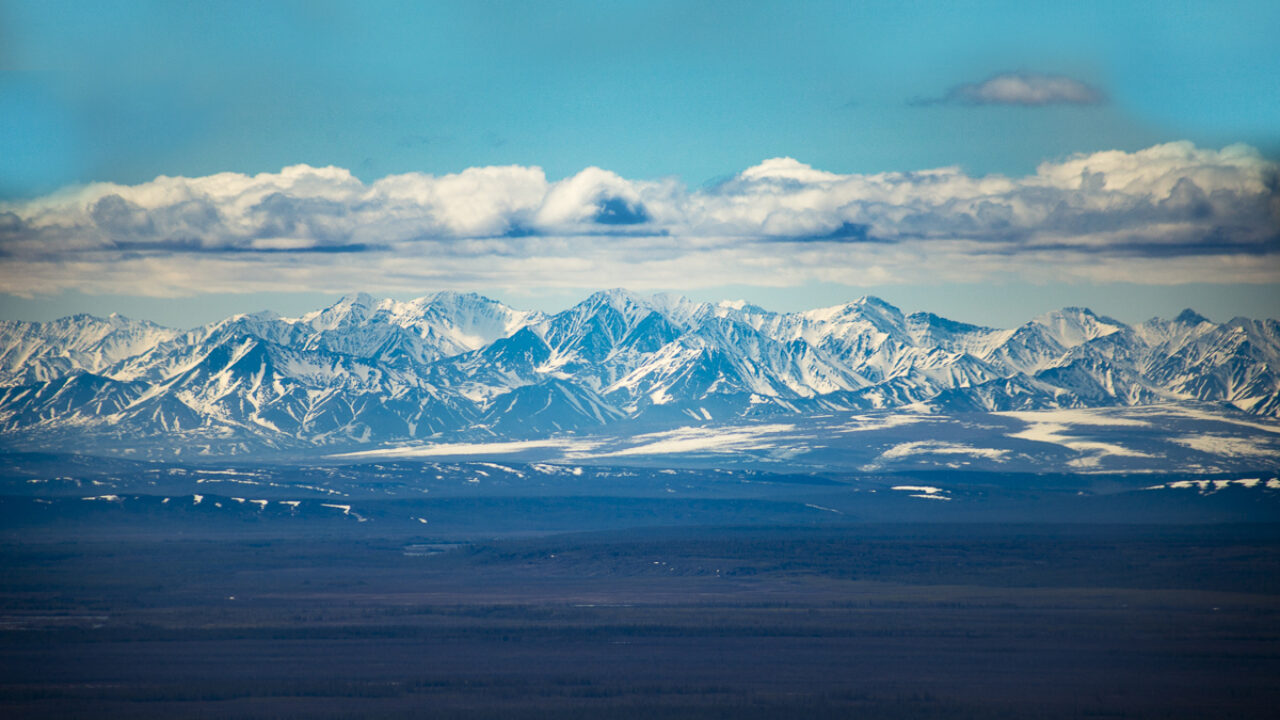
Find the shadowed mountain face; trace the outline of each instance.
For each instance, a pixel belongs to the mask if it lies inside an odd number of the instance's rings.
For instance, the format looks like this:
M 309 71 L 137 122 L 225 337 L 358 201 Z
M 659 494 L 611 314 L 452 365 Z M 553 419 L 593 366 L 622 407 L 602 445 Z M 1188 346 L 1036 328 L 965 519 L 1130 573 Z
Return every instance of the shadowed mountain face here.
M 294 448 L 370 445 L 428 438 L 491 439 L 588 432 L 619 423 L 656 425 L 904 407 L 936 413 L 1112 407 L 1210 401 L 1231 410 L 1274 419 L 1280 413 L 1280 322 L 1239 318 L 1218 325 L 1189 310 L 1172 320 L 1155 319 L 1131 326 L 1078 307 L 1048 313 L 1009 330 L 978 327 L 924 312 L 908 315 L 875 297 L 799 313 L 774 313 L 742 303 L 697 303 L 672 295 L 645 296 L 611 289 L 553 315 L 520 311 L 474 294 L 440 293 L 404 303 L 357 295 L 297 319 L 266 313 L 238 316 L 183 332 L 116 316 L 105 319 L 82 315 L 46 323 L 0 322 L 0 438 L 12 445 L 108 444 L 116 448 L 162 440 L 183 447 Z

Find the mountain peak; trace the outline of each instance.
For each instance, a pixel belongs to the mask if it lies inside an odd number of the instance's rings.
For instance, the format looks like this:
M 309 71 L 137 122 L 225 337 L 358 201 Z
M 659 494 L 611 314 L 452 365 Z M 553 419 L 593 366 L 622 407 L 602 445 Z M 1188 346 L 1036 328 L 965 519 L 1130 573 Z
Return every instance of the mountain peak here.
M 878 296 L 869 295 L 865 295 L 856 299 L 853 304 L 868 306 L 873 306 L 896 311 L 899 309 Z
M 861 319 L 869 321 L 884 330 L 890 327 L 900 328 L 905 319 L 900 309 L 877 297 L 867 295 L 843 304 L 806 311 L 802 315 L 814 321 L 832 321 L 844 319 Z
M 332 307 L 370 307 L 378 303 L 378 300 L 371 295 L 365 292 L 357 292 L 357 293 L 345 295 L 338 300 Z
M 1205 317 L 1190 308 L 1186 308 L 1174 318 L 1174 322 L 1190 325 L 1198 325 L 1210 321 Z
M 91 322 L 100 323 L 105 322 L 105 318 L 100 317 L 89 313 L 76 313 L 60 319 L 61 321 L 70 323 L 73 322 L 80 323 Z
M 720 311 L 731 311 L 737 313 L 742 313 L 751 315 L 770 316 L 776 315 L 776 313 L 745 300 L 740 299 L 738 300 L 724 300 L 720 301 L 713 306 Z
M 599 308 L 607 307 L 618 313 L 631 323 L 654 311 L 667 316 L 688 314 L 691 303 L 681 296 L 670 294 L 653 295 L 647 297 L 623 288 L 615 288 L 596 292 L 572 308 L 571 312 L 578 314 L 593 313 Z
M 354 294 L 345 295 L 333 304 L 325 308 L 304 315 L 301 320 L 318 330 L 331 330 L 345 323 L 359 322 L 365 319 L 381 301 L 366 293 L 359 292 Z
M 642 304 L 640 296 L 633 292 L 624 288 L 610 288 L 612 289 L 600 290 L 590 295 L 584 302 L 593 304 L 606 303 L 616 306 L 619 304 L 633 304 L 637 305 Z
M 498 302 L 472 291 L 441 290 L 418 298 L 410 302 L 417 304 L 461 303 L 466 302 L 495 303 Z
M 1046 325 L 1069 323 L 1080 327 L 1097 325 L 1122 326 L 1120 322 L 1107 317 L 1099 315 L 1089 308 L 1078 306 L 1066 306 L 1059 309 L 1045 312 L 1033 318 L 1030 322 Z
M 1064 322 L 1080 325 L 1090 325 L 1096 323 L 1102 319 L 1089 308 L 1080 306 L 1066 306 L 1058 309 L 1047 311 L 1033 318 L 1031 322 L 1047 326 Z
M 907 316 L 908 323 L 914 327 L 936 329 L 954 333 L 964 333 L 986 331 L 988 328 L 943 317 L 931 312 L 914 312 Z

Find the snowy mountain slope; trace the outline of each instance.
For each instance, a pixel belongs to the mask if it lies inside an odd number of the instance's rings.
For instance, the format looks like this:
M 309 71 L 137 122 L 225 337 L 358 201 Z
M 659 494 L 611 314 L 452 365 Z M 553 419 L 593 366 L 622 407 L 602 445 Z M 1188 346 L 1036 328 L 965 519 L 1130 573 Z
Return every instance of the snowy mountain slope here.
M 177 335 L 177 331 L 145 321 L 132 320 L 115 314 L 102 318 L 81 314 L 49 322 L 0 321 L 0 385 L 14 385 L 54 379 L 77 370 L 99 373 L 114 363 L 142 352 Z
M 107 368 L 106 375 L 153 381 L 161 380 L 198 362 L 208 345 L 236 336 L 254 336 L 279 345 L 301 350 L 363 358 L 379 365 L 402 369 L 419 368 L 437 360 L 484 347 L 539 319 L 540 314 L 518 311 L 478 295 L 441 292 L 406 302 L 376 299 L 363 294 L 343 298 L 333 305 L 298 318 L 284 318 L 269 312 L 235 316 L 172 336 Z
M 1249 412 L 1280 389 L 1277 359 L 1280 355 L 1280 324 L 1273 320 L 1256 321 L 1238 317 L 1220 326 L 1197 318 L 1187 318 L 1184 322 L 1165 323 L 1151 320 L 1142 328 L 1148 336 L 1160 337 L 1162 341 L 1154 346 L 1141 370 L 1153 382 L 1175 393 L 1196 399 L 1227 401 Z
M 360 357 L 390 360 L 403 358 L 409 362 L 421 364 L 480 348 L 509 335 L 538 318 L 538 314 L 519 311 L 473 293 L 440 292 L 406 302 L 374 299 L 364 293 L 344 298 L 331 307 L 305 315 L 295 323 L 311 329 L 307 341 L 309 347 Z
M 204 438 L 235 447 L 300 447 L 385 443 L 418 438 L 519 436 L 591 431 L 622 421 L 652 425 L 906 407 L 944 413 L 1118 407 L 1197 401 L 1225 403 L 1241 412 L 1280 417 L 1280 322 L 1239 318 L 1218 325 L 1192 312 L 1130 326 L 1077 307 L 1048 313 L 1012 329 L 984 328 L 921 312 L 909 315 L 875 297 L 806 312 L 776 313 L 743 303 L 699 303 L 673 295 L 646 296 L 610 289 L 552 315 L 519 311 L 475 294 L 438 293 L 406 302 L 355 295 L 296 319 L 267 312 L 233 317 L 183 332 L 125 319 L 77 316 L 50 323 L 0 323 L 0 440 L 39 445 L 42 437 L 128 438 Z
M 90 423 L 100 418 L 113 416 L 133 406 L 150 389 L 146 383 L 124 382 L 78 370 L 49 381 L 0 388 L 0 407 L 5 408 L 1 427 L 7 430 L 53 422 L 68 424 Z
M 522 386 L 493 399 L 480 421 L 486 429 L 501 437 L 519 437 L 551 434 L 560 432 L 597 429 L 623 418 L 624 414 L 588 388 L 557 379 L 551 379 L 535 384 Z

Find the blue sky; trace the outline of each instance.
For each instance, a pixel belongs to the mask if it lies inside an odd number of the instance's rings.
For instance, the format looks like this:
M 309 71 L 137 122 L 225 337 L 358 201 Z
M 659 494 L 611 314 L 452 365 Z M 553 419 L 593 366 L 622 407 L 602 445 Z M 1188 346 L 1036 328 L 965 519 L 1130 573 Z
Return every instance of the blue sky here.
M 1243 142 L 1266 164 L 1280 156 L 1280 3 L 1273 2 L 1045 3 L 782 2 L 386 3 L 288 2 L 272 3 L 0 2 L 0 192 L 24 219 L 32 201 L 92 181 L 137 186 L 160 176 L 275 173 L 294 165 L 343 167 L 365 184 L 403 173 L 449 174 L 486 166 L 539 167 L 553 184 L 594 165 L 633 182 L 673 179 L 695 195 L 771 158 L 789 157 L 823 172 L 858 175 L 958 166 L 967 177 L 1032 175 L 1042 162 L 1110 150 L 1133 153 L 1174 140 L 1213 150 Z M 1123 271 L 1056 279 L 1010 266 L 971 278 L 850 277 L 768 285 L 753 278 L 689 288 L 648 278 L 647 288 L 731 292 L 780 307 L 827 303 L 873 290 L 908 307 L 950 296 L 963 319 L 1008 323 L 1010 301 L 1038 311 L 1058 299 L 1103 306 L 1117 316 L 1171 312 L 1192 304 L 1211 314 L 1279 315 L 1274 240 L 1221 264 L 1256 264 L 1237 281 L 1223 269 L 1196 283 L 1176 272 L 1154 282 L 1132 261 Z M 123 309 L 148 317 L 173 311 L 139 298 L 148 277 L 116 268 L 121 281 L 80 292 L 64 278 L 43 292 L 10 284 L 0 302 L 2 316 L 35 318 L 72 310 Z M 263 285 L 217 284 L 190 316 L 242 309 L 249 302 L 288 306 L 348 289 L 328 278 L 309 288 L 300 278 L 284 295 Z M 1073 83 L 1096 94 L 1095 101 L 1004 102 L 976 92 L 998 77 Z M 546 283 L 474 278 L 459 283 L 530 307 L 559 302 L 590 281 Z M 372 273 L 366 290 L 404 296 L 413 290 Z M 438 274 L 420 278 L 423 293 L 450 280 Z M 93 267 L 67 255 L 63 266 L 91 275 Z M 993 281 L 1006 290 L 992 301 Z

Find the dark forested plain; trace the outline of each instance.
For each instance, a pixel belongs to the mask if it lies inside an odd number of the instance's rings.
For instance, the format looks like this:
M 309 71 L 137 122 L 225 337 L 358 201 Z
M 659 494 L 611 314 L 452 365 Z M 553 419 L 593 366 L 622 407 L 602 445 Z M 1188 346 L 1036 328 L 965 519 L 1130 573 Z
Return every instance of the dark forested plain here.
M 18 718 L 602 718 L 1272 718 L 1280 692 L 1280 528 L 1266 483 L 1226 479 L 1202 492 L 1115 490 L 1125 479 L 967 477 L 860 478 L 747 474 L 673 477 L 672 473 L 564 473 L 565 483 L 523 493 L 516 482 L 490 487 L 463 479 L 436 465 L 362 470 L 366 483 L 323 485 L 311 473 L 299 480 L 206 469 L 199 501 L 153 476 L 194 483 L 199 469 L 166 468 L 153 475 L 122 466 L 63 463 L 64 475 L 48 473 L 44 458 L 10 463 L 0 514 L 0 715 Z M 265 504 L 219 490 L 218 478 L 258 477 Z M 910 481 L 933 491 L 890 491 Z M 1179 480 L 1142 478 L 1133 489 Z M 402 496 L 415 487 L 432 500 Z

